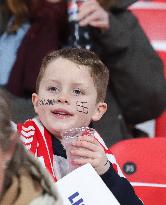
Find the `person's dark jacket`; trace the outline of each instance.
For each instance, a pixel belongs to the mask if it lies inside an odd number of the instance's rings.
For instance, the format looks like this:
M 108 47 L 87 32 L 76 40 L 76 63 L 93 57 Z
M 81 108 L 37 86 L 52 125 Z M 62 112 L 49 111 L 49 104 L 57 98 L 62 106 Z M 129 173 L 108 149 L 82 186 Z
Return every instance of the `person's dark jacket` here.
M 94 38 L 97 46 L 96 51 L 109 68 L 110 72 L 110 80 L 107 95 L 108 110 L 105 116 L 98 122 L 93 125 L 101 134 L 101 136 L 105 136 L 105 140 L 108 146 L 122 139 L 130 138 L 133 134 L 131 129 L 136 123 L 140 123 L 155 118 L 161 114 L 166 107 L 166 81 L 164 80 L 163 65 L 158 55 L 152 47 L 149 41 L 138 22 L 137 18 L 126 8 L 137 0 L 117 0 L 117 4 L 110 8 L 110 28 L 108 32 L 99 32 L 95 31 Z

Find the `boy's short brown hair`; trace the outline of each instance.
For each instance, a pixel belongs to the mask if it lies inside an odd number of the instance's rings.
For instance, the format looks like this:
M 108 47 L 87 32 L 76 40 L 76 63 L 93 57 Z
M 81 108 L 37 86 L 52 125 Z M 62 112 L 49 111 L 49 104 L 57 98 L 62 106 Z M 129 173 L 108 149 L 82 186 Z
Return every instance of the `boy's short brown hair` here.
M 50 53 L 46 56 L 44 58 L 42 62 L 41 68 L 37 78 L 36 85 L 36 91 L 38 94 L 40 83 L 41 81 L 47 68 L 48 64 L 59 58 L 63 58 L 71 61 L 77 64 L 78 65 L 83 65 L 89 67 L 91 70 L 91 75 L 93 79 L 95 87 L 96 87 L 97 91 L 97 102 L 103 102 L 105 99 L 108 82 L 109 77 L 109 73 L 108 69 L 104 64 L 98 57 L 96 54 L 90 51 L 85 49 L 73 48 L 64 48 Z

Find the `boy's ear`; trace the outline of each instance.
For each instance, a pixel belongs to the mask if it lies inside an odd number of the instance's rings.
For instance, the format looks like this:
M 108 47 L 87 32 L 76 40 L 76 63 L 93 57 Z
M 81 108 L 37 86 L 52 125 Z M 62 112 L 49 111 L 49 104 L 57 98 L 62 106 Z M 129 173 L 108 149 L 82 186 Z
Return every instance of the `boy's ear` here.
M 32 101 L 34 108 L 35 112 L 38 113 L 38 99 L 39 99 L 37 94 L 35 93 L 33 93 L 32 96 Z
M 96 121 L 100 120 L 103 115 L 107 110 L 107 104 L 103 102 L 98 102 L 100 103 L 97 103 L 96 109 L 92 117 L 92 121 Z

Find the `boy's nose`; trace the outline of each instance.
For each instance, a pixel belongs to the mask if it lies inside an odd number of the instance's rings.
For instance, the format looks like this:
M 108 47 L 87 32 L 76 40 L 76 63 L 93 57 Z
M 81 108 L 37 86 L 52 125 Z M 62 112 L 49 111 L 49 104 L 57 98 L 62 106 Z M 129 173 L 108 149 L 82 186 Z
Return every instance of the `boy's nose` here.
M 59 95 L 57 101 L 60 103 L 64 103 L 68 104 L 69 102 L 68 97 L 65 95 Z

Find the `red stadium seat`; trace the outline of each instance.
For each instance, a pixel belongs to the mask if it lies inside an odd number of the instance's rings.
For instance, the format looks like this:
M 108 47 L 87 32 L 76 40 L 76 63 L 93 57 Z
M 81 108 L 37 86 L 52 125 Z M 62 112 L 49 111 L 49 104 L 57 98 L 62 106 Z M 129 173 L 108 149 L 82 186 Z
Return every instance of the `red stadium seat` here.
M 164 74 L 166 79 L 166 0 L 153 0 L 149 1 L 140 1 L 134 4 L 129 8 L 138 19 L 140 23 L 151 42 L 154 48 L 155 48 L 162 60 L 164 65 Z M 155 132 L 155 136 L 158 137 L 166 137 L 166 112 L 164 112 L 161 116 L 156 119 Z
M 166 40 L 166 1 L 164 2 L 150 2 L 152 1 L 141 2 L 141 1 L 134 4 L 130 7 L 130 9 L 138 19 L 145 32 L 151 41 L 156 40 Z
M 165 3 L 165 0 L 150 0 L 148 1 L 157 2 L 161 2 Z M 145 1 L 146 1 L 147 0 L 145 0 Z
M 110 149 L 114 155 L 124 174 L 129 181 L 130 181 L 134 188 L 136 193 L 139 197 L 144 203 L 146 205 L 166 205 L 166 138 L 162 137 L 163 138 L 139 138 L 135 139 L 125 140 L 113 145 Z
M 166 137 L 166 110 L 161 116 L 156 119 L 155 134 L 156 137 Z M 164 71 L 165 79 L 166 77 L 166 50 L 164 51 L 159 51 L 159 54 L 161 58 L 163 61 L 165 70 Z

